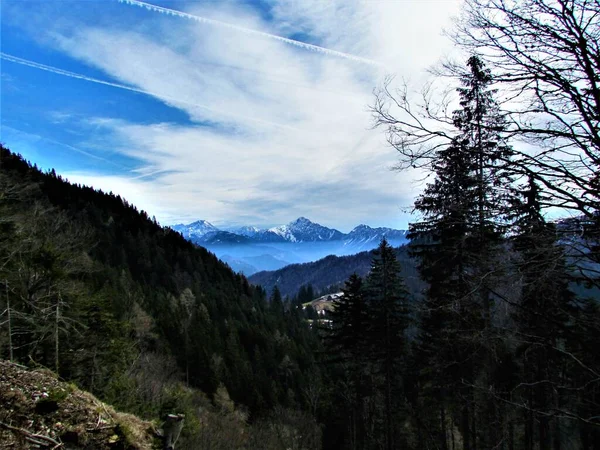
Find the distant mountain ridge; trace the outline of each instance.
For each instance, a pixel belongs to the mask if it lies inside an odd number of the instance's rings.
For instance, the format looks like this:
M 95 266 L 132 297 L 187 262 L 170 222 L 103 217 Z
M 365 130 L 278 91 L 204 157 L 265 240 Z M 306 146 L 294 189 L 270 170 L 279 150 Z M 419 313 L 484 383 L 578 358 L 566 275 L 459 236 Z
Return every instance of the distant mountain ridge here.
M 253 226 L 246 226 L 219 229 L 206 220 L 198 220 L 187 225 L 182 224 L 174 225 L 172 229 L 181 233 L 185 238 L 194 243 L 207 248 L 233 269 L 248 276 L 259 271 L 278 269 L 294 263 L 305 263 L 318 260 L 329 255 L 345 256 L 374 249 L 384 236 L 394 247 L 407 243 L 407 231 L 388 228 L 373 228 L 363 224 L 359 225 L 347 233 L 315 223 L 304 217 L 299 218 L 287 224 L 270 228 L 260 228 Z
M 350 275 L 354 273 L 365 278 L 371 268 L 371 263 L 374 257 L 374 249 L 347 256 L 335 256 L 331 255 L 313 262 L 300 264 L 292 264 L 273 271 L 262 271 L 251 275 L 248 279 L 252 284 L 259 285 L 269 292 L 277 285 L 283 296 L 293 296 L 297 294 L 301 286 L 310 284 L 315 290 L 320 291 L 333 287 L 341 288 Z M 410 258 L 408 254 L 408 247 L 404 245 L 396 248 L 396 255 L 401 267 L 401 273 L 410 291 L 415 297 L 419 297 L 420 293 L 424 287 L 417 272 L 414 259 Z
M 282 226 L 272 228 L 267 231 L 269 231 L 280 236 L 290 242 L 305 242 L 326 241 L 341 240 L 345 235 L 337 230 L 325 227 L 319 224 L 315 223 L 304 217 L 300 217 L 294 221 Z
M 185 239 L 191 240 L 200 238 L 209 233 L 219 231 L 217 228 L 207 221 L 203 220 L 198 220 L 187 225 L 181 224 L 174 225 L 170 227 L 170 228 L 182 234 Z
M 361 224 L 353 229 L 351 232 L 346 235 L 345 239 L 351 243 L 355 244 L 358 243 L 363 243 L 374 242 L 378 244 L 384 237 L 390 241 L 401 240 L 407 240 L 407 230 L 398 230 L 382 227 L 374 228 Z
M 379 243 L 384 236 L 389 240 L 406 240 L 407 231 L 382 227 L 373 228 L 363 224 L 357 226 L 350 232 L 346 234 L 334 229 L 323 226 L 304 217 L 299 218 L 285 225 L 264 229 L 252 226 L 245 226 L 234 228 L 219 229 L 206 220 L 198 220 L 187 225 L 179 224 L 170 227 L 174 230 L 180 232 L 184 237 L 196 243 L 201 244 L 205 243 L 210 244 L 232 242 L 241 243 L 289 242 L 293 243 L 314 242 L 347 241 L 352 244 L 374 242 Z

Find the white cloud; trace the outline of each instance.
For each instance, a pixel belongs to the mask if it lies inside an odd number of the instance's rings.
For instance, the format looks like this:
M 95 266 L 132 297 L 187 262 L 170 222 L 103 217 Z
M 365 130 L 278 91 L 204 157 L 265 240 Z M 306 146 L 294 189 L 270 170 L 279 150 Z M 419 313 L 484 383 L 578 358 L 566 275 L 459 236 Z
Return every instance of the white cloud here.
M 395 162 L 394 151 L 385 146 L 380 131 L 370 130 L 371 120 L 367 110 L 372 90 L 384 75 L 379 69 L 344 58 L 302 50 L 285 42 L 149 12 L 146 20 L 156 24 L 150 34 L 147 25 L 130 29 L 80 26 L 51 31 L 52 44 L 65 53 L 103 71 L 115 80 L 155 94 L 167 104 L 187 113 L 193 125 L 168 123 L 138 124 L 104 117 L 91 119 L 99 136 L 108 134 L 117 145 L 116 150 L 140 161 L 140 166 L 129 176 L 102 176 L 92 173 L 67 173 L 69 179 L 119 193 L 166 224 L 200 218 L 220 223 L 244 221 L 259 225 L 285 222 L 299 215 L 346 228 L 360 221 L 376 225 L 406 226 L 399 208 L 410 205 L 416 191 L 410 180 L 388 170 Z M 319 40 L 322 46 L 383 62 L 406 78 L 422 76 L 422 70 L 436 60 L 445 44 L 439 33 L 458 3 L 452 1 L 398 2 L 330 2 L 306 1 L 274 1 L 273 22 L 266 23 L 252 10 L 211 5 L 210 11 L 194 3 L 188 12 L 271 33 L 303 33 Z M 123 15 L 132 9 L 124 7 Z

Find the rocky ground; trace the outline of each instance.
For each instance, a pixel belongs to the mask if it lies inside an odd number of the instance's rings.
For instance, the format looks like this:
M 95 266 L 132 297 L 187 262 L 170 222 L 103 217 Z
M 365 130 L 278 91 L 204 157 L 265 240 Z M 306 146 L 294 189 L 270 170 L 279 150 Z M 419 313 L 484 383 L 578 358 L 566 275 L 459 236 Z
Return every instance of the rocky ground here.
M 22 366 L 0 360 L 0 449 L 113 449 L 142 450 L 160 448 L 160 443 L 156 436 L 156 431 L 152 423 L 144 421 L 133 415 L 116 412 L 112 407 L 103 403 L 89 393 L 78 389 L 74 385 L 59 381 L 50 370 L 30 370 Z

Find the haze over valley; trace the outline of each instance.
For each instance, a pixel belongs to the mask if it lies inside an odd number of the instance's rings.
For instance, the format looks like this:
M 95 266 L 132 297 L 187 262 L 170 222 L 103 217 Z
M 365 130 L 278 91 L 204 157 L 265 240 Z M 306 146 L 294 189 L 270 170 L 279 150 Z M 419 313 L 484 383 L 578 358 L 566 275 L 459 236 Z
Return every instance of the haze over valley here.
M 289 264 L 315 261 L 329 255 L 341 256 L 354 254 L 376 248 L 384 237 L 395 247 L 407 243 L 406 231 L 380 227 L 372 228 L 366 225 L 358 225 L 347 234 L 312 222 L 308 218 L 301 217 L 285 225 L 263 229 L 251 226 L 238 227 L 221 230 L 204 220 L 199 220 L 186 225 L 181 224 L 170 227 L 179 232 L 187 239 L 210 250 L 233 269 L 248 276 L 263 270 L 276 270 Z

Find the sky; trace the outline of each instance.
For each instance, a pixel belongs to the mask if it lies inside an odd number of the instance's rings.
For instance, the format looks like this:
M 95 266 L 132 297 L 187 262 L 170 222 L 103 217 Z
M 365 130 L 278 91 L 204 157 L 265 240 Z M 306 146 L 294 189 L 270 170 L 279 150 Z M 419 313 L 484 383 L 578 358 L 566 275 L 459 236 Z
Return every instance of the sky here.
M 420 174 L 392 171 L 398 154 L 386 144 L 383 130 L 374 128 L 369 106 L 373 101 L 373 92 L 390 74 L 419 90 L 429 76 L 427 70 L 453 49 L 444 34 L 461 8 L 459 0 L 153 0 L 147 4 L 133 0 L 1 0 L 1 103 L 0 142 L 45 170 L 52 168 L 69 180 L 118 194 L 166 225 L 205 219 L 217 226 L 274 226 L 305 216 L 324 225 L 347 231 L 360 223 L 406 229 L 413 201 L 423 186 Z

